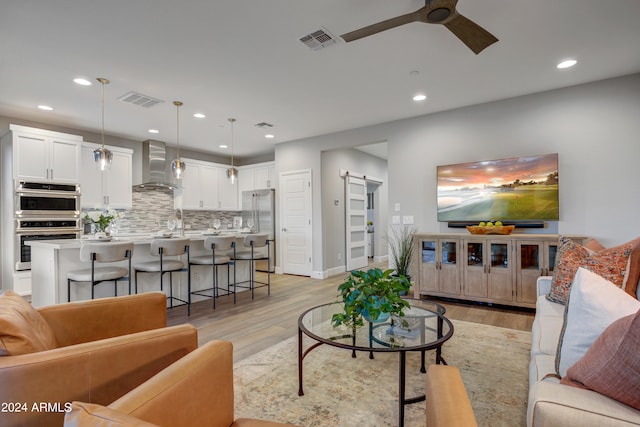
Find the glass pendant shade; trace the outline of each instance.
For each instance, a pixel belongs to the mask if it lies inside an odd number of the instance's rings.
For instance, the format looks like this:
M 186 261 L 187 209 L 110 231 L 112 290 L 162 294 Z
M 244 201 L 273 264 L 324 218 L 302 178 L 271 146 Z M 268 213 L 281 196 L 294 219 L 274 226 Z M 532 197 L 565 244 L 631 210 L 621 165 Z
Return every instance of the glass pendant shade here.
M 109 170 L 113 159 L 113 153 L 107 149 L 103 145 L 103 147 L 95 149 L 93 152 L 93 158 L 96 166 L 100 171 L 104 171 Z
M 226 170 L 227 176 L 230 180 L 231 184 L 235 184 L 236 181 L 238 176 L 238 171 L 236 168 L 232 167 Z
M 173 177 L 177 179 L 181 179 L 186 169 L 186 164 L 178 158 L 179 159 L 174 159 L 171 163 L 171 169 Z

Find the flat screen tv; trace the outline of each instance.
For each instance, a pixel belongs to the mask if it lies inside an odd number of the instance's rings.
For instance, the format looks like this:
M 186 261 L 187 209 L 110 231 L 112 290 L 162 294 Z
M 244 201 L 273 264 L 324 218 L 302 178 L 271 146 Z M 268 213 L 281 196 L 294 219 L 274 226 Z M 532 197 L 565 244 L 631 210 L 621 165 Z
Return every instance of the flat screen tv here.
M 516 222 L 550 220 L 559 220 L 558 173 L 558 154 L 549 154 L 437 166 L 437 208 L 438 222 L 462 222 L 499 221 Z

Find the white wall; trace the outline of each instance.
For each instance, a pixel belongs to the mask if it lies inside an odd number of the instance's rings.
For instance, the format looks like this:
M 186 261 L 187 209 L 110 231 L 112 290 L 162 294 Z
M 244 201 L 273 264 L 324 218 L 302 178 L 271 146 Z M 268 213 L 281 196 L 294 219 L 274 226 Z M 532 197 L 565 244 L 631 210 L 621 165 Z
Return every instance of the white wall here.
M 560 220 L 541 232 L 583 234 L 598 238 L 604 245 L 614 245 L 640 236 L 640 223 L 637 219 L 640 203 L 636 188 L 640 180 L 640 74 L 587 84 L 352 130 L 277 145 L 275 155 L 277 172 L 309 168 L 313 170 L 313 270 L 325 270 L 329 264 L 323 258 L 322 242 L 331 231 L 322 217 L 321 152 L 332 149 L 352 147 L 384 141 L 388 141 L 389 215 L 414 215 L 417 229 L 424 232 L 450 231 L 466 233 L 437 222 L 436 205 L 436 166 L 442 164 L 557 152 L 559 156 L 560 203 Z M 391 212 L 395 203 L 400 203 L 401 212 Z

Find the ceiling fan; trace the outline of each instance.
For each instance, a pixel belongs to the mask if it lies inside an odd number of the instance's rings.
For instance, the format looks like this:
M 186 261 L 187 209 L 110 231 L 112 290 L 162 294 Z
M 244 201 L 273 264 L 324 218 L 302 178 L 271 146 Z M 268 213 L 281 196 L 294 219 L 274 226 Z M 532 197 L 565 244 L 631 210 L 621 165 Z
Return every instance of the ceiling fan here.
M 412 22 L 422 22 L 432 24 L 439 24 L 443 25 L 448 29 L 476 54 L 480 53 L 485 48 L 498 41 L 493 35 L 472 21 L 457 12 L 456 7 L 458 0 L 425 0 L 425 6 L 414 12 L 403 15 L 373 24 L 345 34 L 341 36 L 347 43 L 362 38 Z

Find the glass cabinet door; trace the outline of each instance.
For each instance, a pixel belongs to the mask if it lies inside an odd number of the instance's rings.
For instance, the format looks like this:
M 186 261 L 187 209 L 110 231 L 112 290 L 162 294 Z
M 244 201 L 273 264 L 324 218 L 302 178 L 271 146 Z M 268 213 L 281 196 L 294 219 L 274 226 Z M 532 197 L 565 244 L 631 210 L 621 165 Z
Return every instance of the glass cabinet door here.
M 436 241 L 422 241 L 422 263 L 431 263 L 435 264 L 437 259 L 436 254 Z
M 467 266 L 483 266 L 484 260 L 483 250 L 484 248 L 484 244 L 480 242 L 467 242 Z
M 509 245 L 505 243 L 491 243 L 490 247 L 491 255 L 491 268 L 508 268 L 509 266 L 508 252 Z
M 520 244 L 520 269 L 525 270 L 540 270 L 541 268 L 540 244 Z
M 442 241 L 441 246 L 441 265 L 449 265 L 456 264 L 457 258 L 457 243 L 454 241 Z

